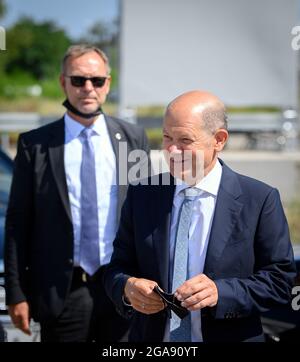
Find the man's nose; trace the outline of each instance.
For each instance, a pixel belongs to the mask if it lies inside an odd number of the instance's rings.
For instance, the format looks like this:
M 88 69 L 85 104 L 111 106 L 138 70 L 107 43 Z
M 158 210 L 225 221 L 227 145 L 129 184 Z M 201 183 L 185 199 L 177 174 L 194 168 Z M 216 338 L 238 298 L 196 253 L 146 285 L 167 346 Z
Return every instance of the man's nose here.
M 168 147 L 168 151 L 171 153 L 181 153 L 182 151 L 182 149 L 178 146 L 180 145 L 178 145 L 174 143 L 175 144 L 173 144 Z
M 88 79 L 89 80 L 86 80 L 84 85 L 83 88 L 85 91 L 89 91 L 93 90 L 94 87 L 93 86 L 92 81 Z

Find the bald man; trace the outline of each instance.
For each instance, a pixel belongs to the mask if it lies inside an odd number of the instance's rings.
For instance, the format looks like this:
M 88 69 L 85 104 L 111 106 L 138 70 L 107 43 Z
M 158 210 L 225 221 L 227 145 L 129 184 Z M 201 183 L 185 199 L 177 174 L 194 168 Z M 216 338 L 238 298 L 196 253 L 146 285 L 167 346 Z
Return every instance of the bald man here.
M 122 212 L 120 226 L 115 240 L 112 258 L 104 276 L 106 290 L 120 312 L 133 318 L 129 341 L 157 342 L 264 341 L 259 313 L 273 306 L 289 302 L 294 273 L 293 255 L 287 223 L 277 190 L 259 181 L 237 174 L 217 157 L 224 147 L 228 138 L 227 124 L 224 104 L 214 95 L 201 91 L 192 91 L 179 96 L 168 105 L 165 114 L 163 128 L 163 147 L 171 174 L 163 174 L 148 179 L 148 184 L 130 186 Z M 174 306 L 164 300 L 166 296 L 155 292 L 158 285 L 160 292 L 174 293 L 173 299 L 187 312 L 184 318 L 177 317 Z

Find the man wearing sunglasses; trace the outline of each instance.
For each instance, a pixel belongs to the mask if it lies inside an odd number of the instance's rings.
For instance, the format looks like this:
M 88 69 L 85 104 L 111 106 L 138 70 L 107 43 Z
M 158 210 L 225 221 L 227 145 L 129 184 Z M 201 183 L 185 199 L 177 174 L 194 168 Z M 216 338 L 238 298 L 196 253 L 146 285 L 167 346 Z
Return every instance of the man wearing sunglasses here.
M 110 259 L 121 207 L 125 198 L 127 185 L 118 185 L 119 173 L 119 148 L 121 142 L 127 143 L 127 152 L 138 149 L 149 152 L 146 136 L 142 129 L 104 114 L 102 109 L 110 88 L 111 77 L 108 58 L 100 49 L 86 45 L 77 45 L 69 48 L 63 60 L 60 82 L 66 97 L 64 104 L 67 110 L 63 118 L 46 126 L 20 135 L 11 192 L 6 221 L 6 233 L 5 254 L 7 303 L 12 320 L 16 327 L 26 333 L 30 333 L 30 317 L 41 323 L 41 341 L 87 341 L 112 342 L 122 339 L 128 327 L 128 322 L 119 315 L 106 295 L 102 281 L 102 275 Z

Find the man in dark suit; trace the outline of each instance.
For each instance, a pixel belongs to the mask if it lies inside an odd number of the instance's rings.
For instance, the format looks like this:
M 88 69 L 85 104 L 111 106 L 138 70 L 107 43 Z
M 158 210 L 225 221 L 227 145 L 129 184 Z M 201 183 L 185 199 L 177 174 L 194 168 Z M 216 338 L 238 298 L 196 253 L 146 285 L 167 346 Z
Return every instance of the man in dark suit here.
M 192 91 L 179 96 L 167 107 L 163 128 L 163 146 L 172 176 L 164 174 L 148 179 L 148 184 L 129 186 L 127 197 L 123 207 L 120 224 L 114 244 L 114 252 L 104 276 L 106 290 L 120 312 L 133 318 L 128 340 L 153 342 L 166 341 L 264 341 L 259 313 L 275 305 L 288 303 L 294 274 L 293 254 L 289 236 L 288 226 L 277 190 L 259 181 L 237 174 L 224 164 L 217 156 L 226 143 L 228 136 L 225 108 L 222 102 L 212 94 L 200 91 Z M 188 310 L 187 317 L 180 319 L 164 300 L 155 290 L 156 285 L 164 292 L 175 293 L 171 302 L 179 301 L 180 305 Z
M 41 323 L 41 341 L 91 341 L 110 342 L 120 340 L 128 328 L 128 322 L 116 312 L 113 304 L 106 295 L 102 281 L 102 275 L 111 256 L 113 242 L 117 229 L 120 209 L 126 195 L 126 183 L 119 184 L 120 172 L 129 165 L 119 165 L 119 148 L 123 141 L 121 159 L 127 158 L 123 150 L 129 152 L 136 149 L 144 150 L 145 162 L 149 151 L 146 136 L 142 129 L 104 114 L 101 109 L 109 92 L 111 80 L 109 62 L 106 56 L 100 49 L 86 45 L 77 45 L 69 48 L 63 60 L 60 82 L 67 98 L 64 105 L 68 110 L 62 119 L 40 128 L 20 135 L 6 220 L 5 265 L 7 304 L 11 318 L 16 327 L 29 334 L 30 330 L 29 323 L 31 317 Z

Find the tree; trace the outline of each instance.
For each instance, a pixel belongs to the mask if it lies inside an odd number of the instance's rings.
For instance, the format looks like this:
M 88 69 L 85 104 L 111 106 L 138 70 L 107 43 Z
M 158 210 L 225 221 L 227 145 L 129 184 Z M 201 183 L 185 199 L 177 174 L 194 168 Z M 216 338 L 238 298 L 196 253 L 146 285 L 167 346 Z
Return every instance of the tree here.
M 23 17 L 7 30 L 7 41 L 10 51 L 5 53 L 5 70 L 8 74 L 19 73 L 26 73 L 30 74 L 35 78 L 40 80 L 56 76 L 59 71 L 61 59 L 67 48 L 72 43 L 65 32 L 57 27 L 55 23 L 51 21 L 47 21 L 39 23 L 28 17 Z
M 99 21 L 95 23 L 88 29 L 88 30 L 86 35 L 81 39 L 81 42 L 85 42 L 91 44 L 92 44 L 104 50 L 105 51 L 116 44 L 117 34 L 117 28 L 115 23 L 104 23 L 100 21 Z
M 6 5 L 4 1 L 5 0 L 0 0 L 0 19 L 5 15 L 6 11 Z

